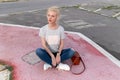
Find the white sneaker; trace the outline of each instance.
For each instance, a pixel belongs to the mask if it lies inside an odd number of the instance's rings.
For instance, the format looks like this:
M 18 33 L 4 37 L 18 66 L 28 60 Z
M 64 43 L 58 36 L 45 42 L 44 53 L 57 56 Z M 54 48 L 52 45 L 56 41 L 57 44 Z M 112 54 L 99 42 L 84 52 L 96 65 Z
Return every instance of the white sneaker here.
M 51 68 L 53 67 L 49 64 L 45 63 L 43 68 L 45 69 L 43 70 L 46 70 L 50 68 Z
M 62 70 L 69 71 L 70 69 L 69 65 L 61 63 L 56 67 L 58 70 Z

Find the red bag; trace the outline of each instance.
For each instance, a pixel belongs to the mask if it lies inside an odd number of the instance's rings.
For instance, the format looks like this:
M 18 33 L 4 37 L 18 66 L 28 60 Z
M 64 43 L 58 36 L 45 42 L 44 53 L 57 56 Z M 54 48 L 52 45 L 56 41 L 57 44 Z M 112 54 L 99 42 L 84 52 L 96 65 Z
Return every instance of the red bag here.
M 80 58 L 81 60 L 79 53 L 78 52 L 74 52 L 76 53 L 72 56 L 71 61 L 72 59 L 72 64 L 75 65 L 79 65 L 80 63 Z
M 71 68 L 71 72 L 76 75 L 78 75 L 84 72 L 86 68 L 84 63 L 80 55 L 76 50 L 75 53 L 71 58 L 72 63 Z

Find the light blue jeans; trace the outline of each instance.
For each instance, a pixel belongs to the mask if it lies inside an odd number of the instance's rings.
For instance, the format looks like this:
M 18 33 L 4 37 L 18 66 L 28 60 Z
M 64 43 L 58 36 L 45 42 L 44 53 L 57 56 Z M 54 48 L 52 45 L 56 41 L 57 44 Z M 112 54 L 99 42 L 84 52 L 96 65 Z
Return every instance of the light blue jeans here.
M 39 48 L 37 50 L 36 48 L 36 53 L 39 58 L 45 62 L 51 65 L 52 65 L 52 61 L 50 56 L 45 49 Z M 74 55 L 75 51 L 70 48 L 66 48 L 68 49 L 63 49 L 61 52 L 61 56 L 60 54 L 61 58 L 61 62 L 62 62 L 69 59 Z M 54 54 L 55 57 L 56 55 L 56 53 L 52 53 Z

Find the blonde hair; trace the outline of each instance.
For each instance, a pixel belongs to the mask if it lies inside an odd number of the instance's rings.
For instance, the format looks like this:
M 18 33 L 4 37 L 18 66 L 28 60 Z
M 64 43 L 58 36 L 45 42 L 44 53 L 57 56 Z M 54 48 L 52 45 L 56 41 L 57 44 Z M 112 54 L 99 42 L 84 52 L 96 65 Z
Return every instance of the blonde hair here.
M 57 13 L 57 16 L 60 16 L 60 11 L 58 7 L 56 6 L 51 6 L 53 7 L 49 7 L 47 11 L 48 14 L 49 11 L 53 11 Z

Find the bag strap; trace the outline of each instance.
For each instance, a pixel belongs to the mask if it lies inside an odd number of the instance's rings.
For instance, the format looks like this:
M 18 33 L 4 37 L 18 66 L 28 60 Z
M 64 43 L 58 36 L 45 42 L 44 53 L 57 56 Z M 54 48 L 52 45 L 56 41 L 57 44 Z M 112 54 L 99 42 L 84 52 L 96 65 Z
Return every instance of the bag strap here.
M 82 74 L 85 70 L 86 68 L 85 64 L 81 57 L 80 56 L 80 60 L 82 63 L 84 68 L 81 72 L 77 73 L 75 73 L 71 71 L 73 74 L 78 75 Z M 72 63 L 71 67 L 71 69 L 73 65 L 74 66 Z M 80 64 L 79 63 L 79 65 L 80 65 Z

